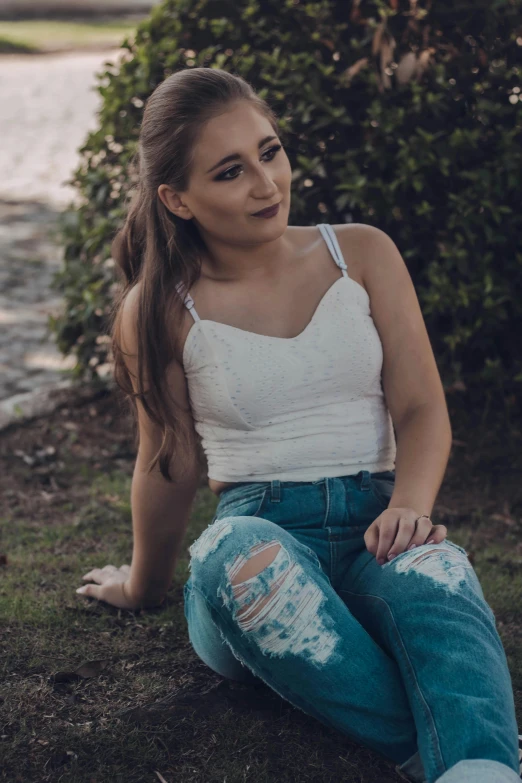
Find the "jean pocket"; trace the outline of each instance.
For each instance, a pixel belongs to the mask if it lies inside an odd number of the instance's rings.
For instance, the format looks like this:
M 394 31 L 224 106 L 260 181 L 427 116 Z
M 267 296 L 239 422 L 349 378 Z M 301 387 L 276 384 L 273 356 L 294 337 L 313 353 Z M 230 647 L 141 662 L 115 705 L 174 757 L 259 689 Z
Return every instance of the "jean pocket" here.
M 218 503 L 215 516 L 216 521 L 228 516 L 234 517 L 241 516 L 259 516 L 263 509 L 271 485 L 267 486 L 259 487 L 253 490 L 249 489 L 242 494 L 235 492 L 234 496 L 230 498 L 226 498 Z
M 370 476 L 370 491 L 377 502 L 382 506 L 384 511 L 388 507 L 395 487 L 395 476 L 386 476 L 376 477 Z

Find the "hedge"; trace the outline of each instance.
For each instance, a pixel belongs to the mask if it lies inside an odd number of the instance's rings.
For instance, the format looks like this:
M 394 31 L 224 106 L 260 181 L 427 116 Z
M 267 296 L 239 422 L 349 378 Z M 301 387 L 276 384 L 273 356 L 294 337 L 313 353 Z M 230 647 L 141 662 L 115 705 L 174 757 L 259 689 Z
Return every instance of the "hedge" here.
M 321 0 L 166 0 L 138 28 L 135 38 L 124 41 L 122 62 L 106 66 L 97 83 L 103 99 L 98 128 L 87 136 L 73 180 L 82 202 L 64 213 L 61 228 L 66 260 L 53 285 L 66 298 L 64 312 L 49 321 L 62 353 L 77 355 L 76 378 L 97 378 L 101 367 L 111 367 L 106 323 L 116 279 L 109 244 L 124 217 L 126 195 L 135 178 L 130 162 L 135 150 L 144 103 L 157 84 L 177 69 L 203 66 L 230 70 L 246 78 L 277 112 L 293 170 L 292 224 L 360 222 L 375 225 L 390 235 L 405 259 L 415 285 L 445 387 L 516 393 L 522 381 L 522 354 L 518 345 L 522 328 L 522 262 L 521 95 L 522 11 L 520 2 L 425 2 Z

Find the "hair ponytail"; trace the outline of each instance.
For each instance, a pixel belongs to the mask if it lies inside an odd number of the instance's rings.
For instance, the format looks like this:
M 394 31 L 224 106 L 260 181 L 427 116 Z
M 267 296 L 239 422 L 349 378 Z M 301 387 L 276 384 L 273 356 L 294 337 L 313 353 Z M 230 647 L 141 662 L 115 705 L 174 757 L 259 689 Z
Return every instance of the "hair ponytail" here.
M 129 209 L 124 225 L 117 233 L 112 243 L 111 250 L 111 255 L 122 272 L 128 285 L 135 283 L 139 278 L 141 270 L 146 239 L 145 220 L 143 214 L 144 202 L 140 199 L 139 190 L 136 199 Z

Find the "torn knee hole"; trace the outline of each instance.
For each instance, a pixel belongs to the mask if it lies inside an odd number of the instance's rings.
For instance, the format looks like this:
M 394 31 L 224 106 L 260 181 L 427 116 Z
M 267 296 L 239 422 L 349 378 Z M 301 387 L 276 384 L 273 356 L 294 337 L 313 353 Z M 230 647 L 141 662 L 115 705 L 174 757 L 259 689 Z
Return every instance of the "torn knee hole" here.
M 413 565 L 418 562 L 422 561 L 426 556 L 432 553 L 436 553 L 440 551 L 435 549 L 433 550 L 429 550 L 425 552 L 424 552 L 418 557 L 414 560 L 412 561 L 411 565 Z
M 391 561 L 390 565 L 396 573 L 411 573 L 429 579 L 448 592 L 453 593 L 459 592 L 464 585 L 471 580 L 477 579 L 473 574 L 473 568 L 467 556 L 453 547 L 446 546 L 427 550 L 420 553 L 406 552 Z
M 278 542 L 266 542 L 255 545 L 250 551 L 251 556 L 247 559 L 243 556 L 238 557 L 236 562 L 230 571 L 229 576 L 233 585 L 237 585 L 255 576 L 271 564 L 275 558 L 278 550 L 280 546 Z
M 280 548 L 279 543 L 275 541 L 257 544 L 251 549 L 248 558 L 242 556 L 238 557 L 229 574 L 233 588 L 235 599 L 241 599 L 250 590 L 246 583 L 252 580 L 272 564 Z M 236 616 L 242 619 L 251 611 L 251 617 L 255 617 L 263 608 L 273 596 L 284 579 L 284 572 L 273 584 L 268 594 L 262 599 L 251 598 L 246 600 Z M 255 603 L 255 612 L 252 608 Z
M 320 610 L 327 597 L 317 583 L 277 540 L 256 544 L 246 555 L 235 556 L 225 568 L 227 579 L 226 585 L 219 588 L 218 593 L 235 618 L 240 629 L 258 644 L 263 654 L 280 657 L 290 654 L 305 656 L 320 667 L 327 662 L 340 642 L 340 637 L 333 629 L 333 619 Z

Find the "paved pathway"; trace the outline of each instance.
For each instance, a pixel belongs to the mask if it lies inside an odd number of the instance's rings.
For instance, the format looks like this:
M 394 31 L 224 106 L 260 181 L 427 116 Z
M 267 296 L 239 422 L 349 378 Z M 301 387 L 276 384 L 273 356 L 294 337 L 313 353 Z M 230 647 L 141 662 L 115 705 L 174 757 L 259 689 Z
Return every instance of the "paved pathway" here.
M 102 69 L 104 61 L 117 59 L 118 53 L 109 53 L 32 56 L 0 56 L 0 63 L 0 187 L 0 401 L 17 394 L 52 385 L 63 378 L 63 370 L 74 365 L 74 357 L 63 359 L 47 329 L 48 314 L 58 312 L 62 301 L 50 287 L 52 276 L 61 265 L 62 251 L 54 242 L 50 233 L 55 227 L 58 213 L 78 197 L 73 188 L 64 184 L 77 166 L 78 152 L 89 130 L 97 128 L 96 114 L 101 98 L 92 88 L 96 83 L 95 74 Z
M 25 56 L 0 56 L 0 136 L 3 142 L 0 146 L 0 199 L 39 199 L 64 207 L 74 194 L 74 190 L 62 184 L 70 175 L 77 164 L 77 149 L 83 144 L 88 130 L 97 128 L 96 115 L 101 96 L 92 88 L 96 85 L 95 73 L 102 70 L 105 60 L 115 58 L 117 53 L 79 53 L 59 55 Z

